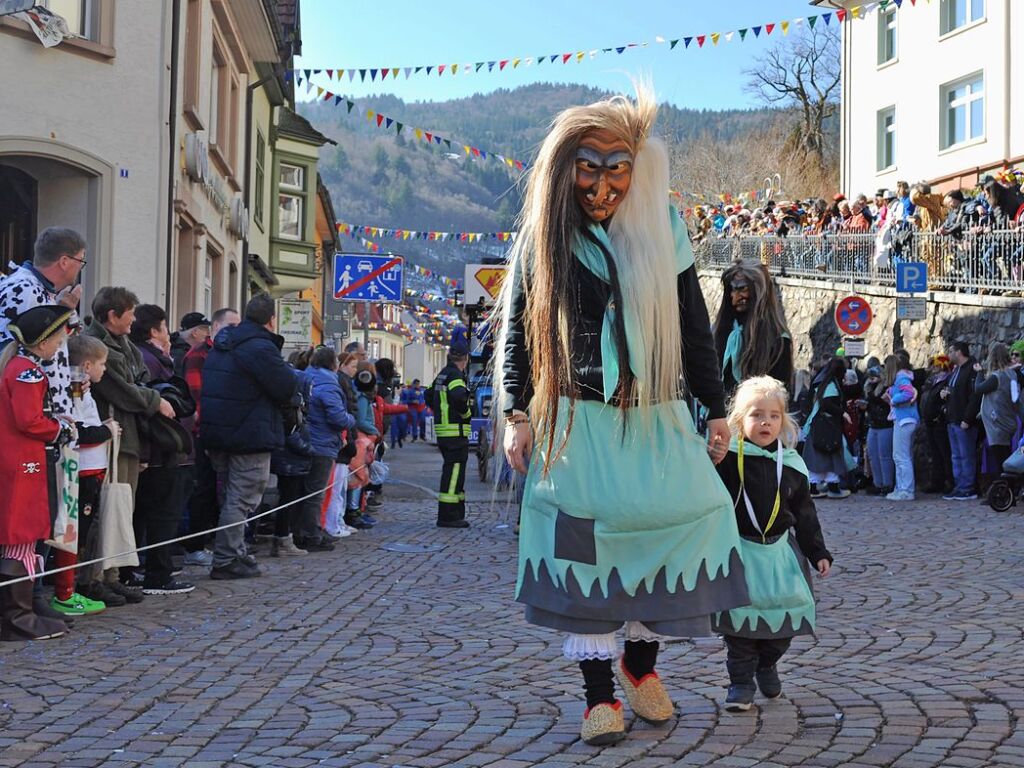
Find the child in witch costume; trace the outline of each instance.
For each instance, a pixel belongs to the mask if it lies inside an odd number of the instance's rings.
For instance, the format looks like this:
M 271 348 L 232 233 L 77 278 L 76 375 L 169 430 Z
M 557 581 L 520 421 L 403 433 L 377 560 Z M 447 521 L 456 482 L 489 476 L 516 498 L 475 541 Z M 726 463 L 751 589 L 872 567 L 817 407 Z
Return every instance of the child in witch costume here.
M 657 108 L 651 94 L 642 87 L 634 101 L 621 96 L 559 113 L 531 171 L 502 301 L 496 386 L 505 416 L 504 448 L 511 467 L 526 476 L 520 531 L 517 600 L 525 604 L 527 621 L 567 633 L 562 653 L 581 667 L 587 704 L 580 736 L 589 745 L 613 744 L 626 736 L 623 709 L 614 692 L 615 674 L 635 716 L 657 725 L 671 720 L 675 708 L 655 669 L 660 643 L 665 636 L 690 637 L 711 634 L 710 614 L 749 603 L 731 500 L 711 468 L 726 455 L 729 437 L 718 358 L 686 228 L 666 199 L 668 156 L 665 145 L 650 135 Z M 682 381 L 709 409 L 709 442 L 695 434 Z M 625 626 L 625 649 L 620 660 L 616 632 Z
M 808 560 L 823 578 L 829 574 L 833 558 L 826 547 L 809 488 L 806 466 L 794 447 L 797 441 L 797 429 L 787 412 L 787 391 L 781 382 L 767 375 L 748 379 L 739 386 L 728 422 L 735 435 L 726 458 L 716 469 L 735 501 L 734 509 L 742 541 L 743 560 L 752 604 L 720 613 L 715 618 L 715 629 L 723 634 L 727 649 L 727 665 L 730 681 L 725 707 L 729 711 L 747 711 L 751 706 L 758 687 L 767 699 L 778 698 L 782 690 L 776 664 L 788 649 L 794 636 L 814 633 L 815 607 Z
M 5 348 L 0 361 L 0 444 L 4 447 L 0 454 L 0 565 L 0 640 L 37 640 L 58 637 L 66 633 L 68 626 L 64 622 L 37 614 L 33 607 L 33 586 L 31 581 L 7 582 L 28 576 L 34 578 L 39 564 L 36 548 L 39 541 L 51 536 L 51 502 L 55 489 L 50 487 L 51 450 L 74 439 L 73 423 L 54 416 L 48 381 L 42 366 L 54 357 L 67 338 L 66 326 L 73 311 L 65 306 L 43 305 L 24 311 L 8 326 L 15 340 Z

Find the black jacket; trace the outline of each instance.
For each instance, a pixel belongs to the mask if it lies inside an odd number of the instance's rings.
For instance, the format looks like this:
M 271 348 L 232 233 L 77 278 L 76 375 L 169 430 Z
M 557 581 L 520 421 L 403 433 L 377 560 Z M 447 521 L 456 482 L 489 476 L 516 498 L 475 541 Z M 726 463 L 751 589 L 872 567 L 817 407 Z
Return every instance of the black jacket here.
M 964 420 L 972 424 L 978 413 L 970 414 L 970 407 L 973 394 L 975 375 L 973 368 L 975 360 L 970 357 L 964 364 L 954 369 L 945 386 L 951 390 L 945 401 L 947 423 L 959 425 Z
M 236 454 L 247 454 L 271 452 L 284 446 L 282 407 L 290 403 L 298 388 L 298 377 L 281 357 L 282 337 L 251 321 L 245 319 L 240 325 L 223 329 L 217 336 L 203 368 L 200 435 L 205 449 Z
M 864 386 L 864 393 L 867 406 L 865 414 L 869 427 L 876 430 L 883 429 L 893 429 L 894 423 L 888 418 L 892 406 L 876 393 L 880 382 L 866 382 Z
M 709 410 L 709 418 L 724 418 L 726 414 L 724 393 L 717 353 L 712 335 L 706 307 L 695 267 L 691 267 L 679 275 L 677 280 L 682 336 L 682 355 L 686 382 L 692 395 L 697 396 Z M 603 370 L 601 362 L 601 334 L 605 311 L 612 288 L 572 257 L 569 262 L 576 294 L 570 312 L 573 369 L 578 392 L 565 394 L 581 400 L 603 401 Z M 506 413 L 512 410 L 525 411 L 532 397 L 531 371 L 524 324 L 526 301 L 521 275 L 512 274 L 512 305 L 506 339 L 502 409 Z
M 171 357 L 173 361 L 173 368 L 176 375 L 183 376 L 183 366 L 185 357 L 191 349 L 191 345 L 181 337 L 180 333 L 177 332 L 171 335 Z
M 767 537 L 778 536 L 793 528 L 800 548 L 809 561 L 815 564 L 821 559 L 834 560 L 826 546 L 814 503 L 810 495 L 808 479 L 800 472 L 788 467 L 783 468 L 780 511 L 771 529 L 766 529 L 774 503 L 776 488 L 776 465 L 774 460 L 764 457 L 744 455 L 744 472 L 746 489 L 759 524 Z M 740 535 L 746 538 L 760 540 L 760 535 L 750 520 L 740 487 L 737 454 L 729 450 L 724 460 L 717 465 L 717 470 L 732 498 Z M 767 449 L 773 451 L 776 447 L 772 446 Z

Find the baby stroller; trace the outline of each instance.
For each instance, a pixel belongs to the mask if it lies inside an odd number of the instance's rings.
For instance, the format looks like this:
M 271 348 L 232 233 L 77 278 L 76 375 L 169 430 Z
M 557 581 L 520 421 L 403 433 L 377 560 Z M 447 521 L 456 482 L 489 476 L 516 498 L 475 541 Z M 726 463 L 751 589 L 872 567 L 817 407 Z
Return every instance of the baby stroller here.
M 987 500 L 990 507 L 997 512 L 1004 512 L 1015 506 L 1024 489 L 1024 447 L 1020 447 L 1003 463 L 1003 472 L 1000 478 L 993 482 L 988 491 Z

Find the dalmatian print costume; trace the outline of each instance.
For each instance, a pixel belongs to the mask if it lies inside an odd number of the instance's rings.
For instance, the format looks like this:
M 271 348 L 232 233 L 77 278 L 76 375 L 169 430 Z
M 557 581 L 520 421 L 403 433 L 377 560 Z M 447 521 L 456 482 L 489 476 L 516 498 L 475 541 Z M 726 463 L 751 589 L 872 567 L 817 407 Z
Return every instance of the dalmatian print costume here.
M 56 290 L 27 262 L 0 281 L 0 348 L 13 338 L 7 327 L 20 314 L 36 306 L 58 304 Z M 59 349 L 53 360 L 41 365 L 49 380 L 49 391 L 55 414 L 73 415 L 73 405 L 68 347 L 65 342 Z M 77 322 L 77 315 L 72 315 L 72 323 Z

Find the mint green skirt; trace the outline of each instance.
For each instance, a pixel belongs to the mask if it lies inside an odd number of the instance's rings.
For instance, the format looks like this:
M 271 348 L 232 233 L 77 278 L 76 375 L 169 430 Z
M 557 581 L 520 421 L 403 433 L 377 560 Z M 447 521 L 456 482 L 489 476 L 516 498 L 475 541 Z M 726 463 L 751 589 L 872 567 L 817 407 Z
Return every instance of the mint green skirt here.
M 526 619 L 532 623 L 579 634 L 603 634 L 617 630 L 625 621 L 640 621 L 657 633 L 673 636 L 697 636 L 711 634 L 711 614 L 749 604 L 732 501 L 707 454 L 704 440 L 696 434 L 686 405 L 682 401 L 656 406 L 647 424 L 634 411 L 625 426 L 619 409 L 598 402 L 576 401 L 573 428 L 566 445 L 558 452 L 568 419 L 569 400 L 562 398 L 554 448 L 557 456 L 545 477 L 542 470 L 547 445 L 537 445 L 527 478 L 522 508 L 517 599 L 526 605 Z
M 759 639 L 787 638 L 803 634 L 813 634 L 816 616 L 810 569 L 806 557 L 802 554 L 792 533 L 788 533 L 769 543 L 741 539 L 741 548 L 751 602 L 749 606 L 732 609 L 715 617 L 714 626 L 716 632 L 726 635 Z

